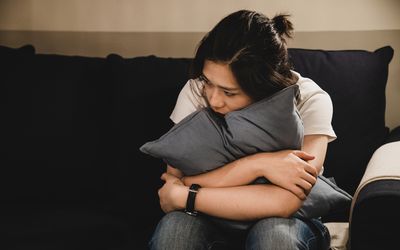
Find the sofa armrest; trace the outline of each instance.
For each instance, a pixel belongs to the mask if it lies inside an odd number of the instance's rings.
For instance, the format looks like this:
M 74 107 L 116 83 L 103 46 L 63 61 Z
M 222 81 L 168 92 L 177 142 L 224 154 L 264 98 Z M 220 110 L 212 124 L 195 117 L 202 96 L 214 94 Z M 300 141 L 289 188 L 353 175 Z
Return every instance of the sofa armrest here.
M 400 126 L 397 127 L 391 130 L 385 141 L 385 143 L 395 142 L 396 141 L 400 141 Z
M 397 240 L 398 236 L 396 232 L 384 229 L 389 223 L 397 226 L 400 222 L 400 216 L 398 212 L 400 208 L 400 141 L 395 141 L 383 145 L 375 151 L 369 163 L 362 179 L 354 195 L 350 211 L 349 230 L 350 249 L 390 249 L 398 245 Z M 382 247 L 386 246 L 390 248 Z

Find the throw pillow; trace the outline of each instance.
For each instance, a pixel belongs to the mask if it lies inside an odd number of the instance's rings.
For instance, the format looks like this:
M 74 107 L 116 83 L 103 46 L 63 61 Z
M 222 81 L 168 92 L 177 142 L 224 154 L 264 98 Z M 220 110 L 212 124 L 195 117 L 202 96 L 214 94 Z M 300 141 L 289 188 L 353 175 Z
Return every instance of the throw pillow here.
M 157 140 L 152 141 L 143 145 L 140 150 L 154 157 L 163 159 L 168 164 L 179 169 L 186 175 L 195 175 L 224 165 L 241 157 L 263 151 L 274 151 L 282 149 L 297 149 L 301 148 L 303 136 L 303 129 L 302 122 L 294 103 L 294 97 L 298 90 L 298 85 L 293 85 L 271 96 L 240 110 L 231 112 L 222 117 L 208 108 L 202 109 L 193 113 L 185 118 Z

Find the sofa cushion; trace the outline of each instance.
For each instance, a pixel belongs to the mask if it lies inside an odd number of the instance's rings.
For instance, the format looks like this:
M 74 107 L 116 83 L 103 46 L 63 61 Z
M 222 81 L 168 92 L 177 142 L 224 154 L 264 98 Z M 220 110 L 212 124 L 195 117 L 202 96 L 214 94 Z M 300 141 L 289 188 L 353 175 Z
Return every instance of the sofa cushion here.
M 388 66 L 393 56 L 393 49 L 388 46 L 371 52 L 362 50 L 338 50 L 334 51 L 324 50 L 299 49 L 295 48 L 289 49 L 290 57 L 295 70 L 304 76 L 312 79 L 331 96 L 333 104 L 333 119 L 332 124 L 338 138 L 329 145 L 324 165 L 325 169 L 324 175 L 334 177 L 338 185 L 351 194 L 353 194 L 362 176 L 372 154 L 383 142 L 388 133 L 388 129 L 385 125 L 385 90 L 388 74 Z
M 0 54 L 3 56 L 0 58 L 2 61 L 3 62 L 9 62 L 6 64 L 2 64 L 2 66 L 6 66 L 9 65 L 10 62 L 17 62 L 18 57 L 21 56 L 33 56 L 35 53 L 35 49 L 32 45 L 28 44 L 29 45 L 25 45 L 18 48 L 13 48 L 5 46 L 0 45 Z
M 19 48 L 13 48 L 2 46 L 0 46 L 0 63 L 1 67 L 0 82 L 0 110 L 5 122 L 7 118 L 17 118 L 18 116 L 29 115 L 28 111 L 20 113 L 14 112 L 16 108 L 20 111 L 24 110 L 21 103 L 17 100 L 13 100 L 12 95 L 14 95 L 22 99 L 30 98 L 28 91 L 24 91 L 20 83 L 22 83 L 32 71 L 30 70 L 31 66 L 31 61 L 35 54 L 35 50 L 33 46 L 29 45 L 26 45 Z M 2 122 L 1 126 L 5 132 L 9 128 L 7 123 Z M 6 149 L 6 141 L 0 141 L 4 147 L 0 147 L 0 149 Z M 9 93 L 12 93 L 10 96 Z
M 160 208 L 156 190 L 163 184 L 159 177 L 165 169 L 165 165 L 159 160 L 139 152 L 139 147 L 147 141 L 155 139 L 171 128 L 173 124 L 169 118 L 180 90 L 188 79 L 188 69 L 191 59 L 163 58 L 152 56 L 129 58 L 124 58 L 116 54 L 110 54 L 107 58 L 108 69 L 110 76 L 110 82 L 113 86 L 114 103 L 113 118 L 112 117 L 114 140 L 112 144 L 114 149 L 110 152 L 116 156 L 110 174 L 113 180 L 112 185 L 116 193 L 116 199 L 119 203 L 120 213 L 125 215 L 132 225 L 140 225 L 140 229 L 136 235 L 139 239 L 147 239 L 154 229 L 156 224 L 163 214 Z M 142 240 L 144 250 L 147 242 Z
M 41 203 L 101 202 L 109 197 L 107 189 L 107 175 L 104 168 L 110 164 L 107 153 L 108 144 L 106 131 L 110 120 L 110 113 L 107 82 L 103 74 L 106 59 L 69 56 L 37 54 L 27 57 L 14 57 L 15 64 L 8 65 L 7 78 L 1 85 L 7 87 L 4 106 L 6 110 L 3 123 L 2 142 L 7 156 L 4 171 L 1 176 L 8 176 L 2 183 L 10 191 L 5 193 L 2 198 L 6 202 Z

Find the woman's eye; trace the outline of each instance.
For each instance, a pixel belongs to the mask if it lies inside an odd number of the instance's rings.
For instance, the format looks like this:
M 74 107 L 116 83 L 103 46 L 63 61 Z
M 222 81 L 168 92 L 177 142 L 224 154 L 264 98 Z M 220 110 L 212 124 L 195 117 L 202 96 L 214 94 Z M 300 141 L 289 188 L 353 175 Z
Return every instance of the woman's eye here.
M 208 88 L 212 87 L 211 83 L 207 81 L 203 81 L 204 87 Z
M 229 97 L 236 95 L 235 93 L 228 92 L 224 91 L 224 94 Z
M 207 79 L 203 76 L 199 76 L 199 79 L 201 82 L 208 83 Z

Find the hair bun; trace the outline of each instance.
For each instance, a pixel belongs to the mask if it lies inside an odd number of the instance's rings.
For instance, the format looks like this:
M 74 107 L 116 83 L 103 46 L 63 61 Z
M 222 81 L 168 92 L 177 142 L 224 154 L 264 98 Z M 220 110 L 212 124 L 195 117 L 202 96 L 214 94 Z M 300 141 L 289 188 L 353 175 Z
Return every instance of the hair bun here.
M 288 19 L 288 17 L 291 15 L 285 14 L 278 14 L 272 18 L 272 22 L 274 27 L 276 31 L 279 35 L 281 37 L 285 35 L 286 36 L 290 38 L 292 37 L 293 31 L 293 25 Z

